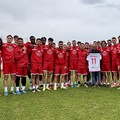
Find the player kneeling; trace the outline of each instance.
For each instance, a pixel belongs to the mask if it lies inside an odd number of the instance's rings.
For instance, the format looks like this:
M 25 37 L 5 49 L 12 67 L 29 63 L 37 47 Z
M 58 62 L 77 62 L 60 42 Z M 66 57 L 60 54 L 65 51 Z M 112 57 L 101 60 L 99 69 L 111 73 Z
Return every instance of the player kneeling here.
M 26 84 L 26 80 L 28 65 L 28 55 L 27 50 L 23 43 L 23 39 L 21 38 L 19 38 L 18 41 L 18 45 L 15 50 L 15 54 L 16 66 L 17 69 L 16 72 L 17 70 L 16 75 L 16 92 L 19 96 L 21 94 L 19 90 L 20 77 L 21 77 L 22 87 L 22 92 L 25 93 L 26 93 L 25 88 Z
M 56 48 L 54 57 L 56 58 L 54 58 L 55 62 L 55 69 L 54 73 L 55 71 L 54 85 L 54 90 L 57 90 L 57 84 L 59 75 L 62 75 L 60 76 L 61 82 L 61 88 L 63 89 L 67 89 L 64 85 L 65 80 L 66 66 L 66 51 L 67 50 L 63 49 L 63 41 L 59 41 L 59 42 L 58 46 L 60 47 Z
M 43 53 L 43 49 L 42 45 L 41 47 L 42 43 L 41 39 L 38 38 L 36 42 L 36 44 L 34 48 L 32 49 L 31 54 L 31 67 L 32 81 L 33 89 L 32 87 L 32 92 L 40 91 L 38 92 L 42 91 L 38 88 L 39 84 L 39 75 L 42 75 L 42 61 Z

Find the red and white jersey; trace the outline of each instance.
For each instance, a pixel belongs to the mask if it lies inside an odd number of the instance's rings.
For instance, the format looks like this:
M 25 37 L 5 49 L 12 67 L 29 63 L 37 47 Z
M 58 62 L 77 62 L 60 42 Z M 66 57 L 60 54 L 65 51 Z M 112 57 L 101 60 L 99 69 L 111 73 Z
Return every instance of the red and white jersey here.
M 72 61 L 77 62 L 78 58 L 78 53 L 79 49 L 76 45 L 75 48 L 73 45 L 70 49 L 70 61 Z
M 120 46 L 117 51 L 118 55 L 117 63 L 119 67 L 120 65 Z
M 86 60 L 88 53 L 86 50 L 79 50 L 78 55 L 78 67 L 81 68 L 86 68 L 87 66 L 87 60 Z
M 54 56 L 54 50 L 53 46 L 45 45 L 43 46 L 44 50 L 43 60 L 49 62 L 53 62 Z
M 43 53 L 44 51 L 42 46 L 38 47 L 39 46 L 35 45 L 31 52 L 31 65 L 33 63 L 37 63 L 42 64 L 43 58 Z
M 24 45 L 22 46 L 17 46 L 15 49 L 15 58 L 17 67 L 28 67 L 28 53 L 26 52 L 27 53 L 23 53 L 23 49 Z
M 64 49 L 56 48 L 55 51 L 54 58 L 55 64 L 60 65 L 66 65 L 66 50 Z
M 66 64 L 68 67 L 69 63 L 69 52 L 66 51 Z
M 110 62 L 111 57 L 110 54 L 111 56 L 111 51 L 110 47 L 103 47 L 105 48 L 101 48 L 101 51 L 100 49 L 102 56 L 102 63 Z
M 87 57 L 88 65 L 90 73 L 91 72 L 95 72 L 100 71 L 100 61 L 102 58 L 100 54 L 98 53 L 89 53 L 89 55 Z
M 28 57 L 28 62 L 30 65 L 31 61 L 31 52 L 35 45 L 36 44 L 31 44 L 31 42 L 26 42 L 25 45 L 27 47 Z
M 119 49 L 118 44 L 115 45 L 114 44 L 111 48 L 111 57 L 112 61 L 116 61 L 118 58 L 118 47 Z
M 4 63 L 8 63 L 15 62 L 14 55 L 16 46 L 14 44 L 10 43 L 3 43 L 1 51 L 2 51 L 2 55 L 3 61 Z

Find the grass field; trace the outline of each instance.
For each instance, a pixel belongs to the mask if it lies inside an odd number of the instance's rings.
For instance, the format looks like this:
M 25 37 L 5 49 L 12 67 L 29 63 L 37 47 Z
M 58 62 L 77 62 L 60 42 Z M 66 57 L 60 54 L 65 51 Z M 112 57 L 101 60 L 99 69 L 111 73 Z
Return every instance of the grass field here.
M 69 88 L 66 90 L 62 90 L 60 89 L 56 91 L 49 91 L 33 93 L 29 92 L 28 87 L 27 85 L 27 94 L 15 95 L 10 95 L 6 97 L 3 94 L 2 79 L 0 82 L 0 91 L 2 92 L 2 96 L 0 98 L 0 120 L 39 120 L 89 120 L 120 120 L 120 91 L 115 88 L 106 87 L 96 88 L 88 87 L 90 88 L 85 88 L 82 86 L 79 88 Z

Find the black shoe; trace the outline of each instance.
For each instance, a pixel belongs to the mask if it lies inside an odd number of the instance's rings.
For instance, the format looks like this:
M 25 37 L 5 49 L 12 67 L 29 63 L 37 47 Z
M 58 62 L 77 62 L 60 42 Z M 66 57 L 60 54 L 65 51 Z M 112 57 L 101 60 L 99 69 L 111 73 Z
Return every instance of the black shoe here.
M 100 88 L 100 85 L 98 85 L 98 88 Z
M 35 93 L 37 91 L 34 89 L 32 89 L 32 92 Z

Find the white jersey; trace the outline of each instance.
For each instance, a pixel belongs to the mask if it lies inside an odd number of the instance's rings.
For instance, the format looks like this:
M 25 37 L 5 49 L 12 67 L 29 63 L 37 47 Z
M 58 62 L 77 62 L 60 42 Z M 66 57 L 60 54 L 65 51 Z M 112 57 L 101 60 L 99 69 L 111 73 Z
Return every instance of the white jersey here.
M 101 53 L 90 53 L 87 57 L 88 65 L 90 73 L 91 72 L 95 72 L 100 71 L 100 61 L 102 58 L 100 54 Z

